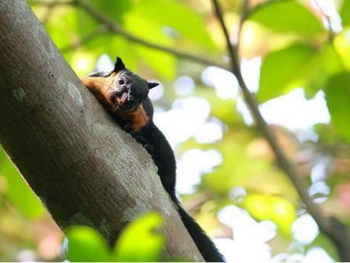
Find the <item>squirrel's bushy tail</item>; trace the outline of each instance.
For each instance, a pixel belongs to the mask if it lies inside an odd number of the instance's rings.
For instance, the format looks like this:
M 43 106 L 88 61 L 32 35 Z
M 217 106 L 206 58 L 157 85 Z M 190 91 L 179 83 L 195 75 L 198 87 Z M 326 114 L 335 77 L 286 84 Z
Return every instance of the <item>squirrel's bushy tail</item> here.
M 195 222 L 193 218 L 178 204 L 177 207 L 178 207 L 178 211 L 183 222 L 186 228 L 203 257 L 206 262 L 225 262 L 224 258 L 217 249 L 214 244 L 210 239 L 204 232 L 197 222 Z

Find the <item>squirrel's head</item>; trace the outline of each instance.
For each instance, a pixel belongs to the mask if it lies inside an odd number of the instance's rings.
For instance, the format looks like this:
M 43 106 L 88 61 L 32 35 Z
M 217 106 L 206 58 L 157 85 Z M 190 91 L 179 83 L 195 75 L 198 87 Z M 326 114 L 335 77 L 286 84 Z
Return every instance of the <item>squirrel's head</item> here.
M 116 76 L 113 82 L 113 86 L 115 90 L 111 95 L 111 99 L 115 104 L 116 108 L 121 109 L 132 112 L 132 111 L 136 110 L 139 105 L 148 97 L 149 90 L 158 85 L 158 83 L 154 82 L 149 82 L 135 74 L 126 68 L 122 60 L 118 57 L 117 57 L 114 69 L 111 74 Z

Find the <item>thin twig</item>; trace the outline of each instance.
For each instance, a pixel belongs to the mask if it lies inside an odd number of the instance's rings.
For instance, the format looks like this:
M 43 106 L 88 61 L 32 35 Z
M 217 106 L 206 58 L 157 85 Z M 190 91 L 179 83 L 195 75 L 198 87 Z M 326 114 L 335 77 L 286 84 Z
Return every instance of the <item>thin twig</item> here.
M 315 1 L 317 7 L 321 14 L 322 15 L 323 15 L 327 23 L 328 27 L 329 34 L 328 37 L 328 41 L 330 45 L 333 50 L 337 60 L 342 70 L 346 72 L 347 68 L 344 64 L 343 59 L 342 61 L 341 56 L 338 51 L 334 44 L 334 39 L 336 35 L 336 32 L 334 31 L 330 15 L 327 14 L 324 9 L 319 2 L 320 1 Z
M 41 0 L 33 0 L 29 3 L 33 4 L 48 5 L 77 5 L 87 12 L 91 16 L 105 26 L 109 31 L 122 36 L 131 41 L 137 44 L 143 45 L 143 46 L 163 52 L 167 53 L 205 65 L 211 65 L 227 69 L 226 63 L 222 62 L 217 62 L 213 59 L 208 59 L 204 56 L 194 55 L 190 53 L 182 51 L 152 42 L 148 41 L 134 35 L 123 28 L 113 20 L 98 10 L 85 0 L 59 1 L 48 2 Z
M 241 73 L 240 65 L 239 60 L 237 53 L 236 46 L 231 44 L 228 32 L 222 17 L 223 17 L 219 4 L 217 0 L 212 0 L 215 7 L 215 11 L 225 35 L 228 49 L 232 60 L 232 71 L 235 75 L 241 87 L 244 96 L 246 101 L 257 124 L 268 141 L 277 158 L 279 164 L 284 171 L 290 176 L 298 191 L 303 200 L 306 199 L 305 204 L 308 206 L 314 206 L 314 204 L 309 197 L 305 188 L 303 184 L 300 179 L 294 179 L 299 177 L 294 166 L 289 162 L 281 148 L 278 143 L 274 135 L 269 128 L 266 122 L 262 116 L 258 108 L 258 104 L 253 96 L 250 92 L 245 82 Z M 310 209 L 314 211 L 314 208 Z
M 328 38 L 330 43 L 332 43 L 334 39 L 335 33 L 333 29 L 333 27 L 330 15 L 327 14 L 324 9 L 321 5 L 319 1 L 314 1 L 314 2 L 317 8 L 321 14 L 325 19 L 328 26 L 328 30 L 329 34 Z
M 350 254 L 344 248 L 349 247 L 349 239 L 346 232 L 346 227 L 338 221 L 323 214 L 318 205 L 317 205 L 311 200 L 306 187 L 298 173 L 294 164 L 289 161 L 279 144 L 275 136 L 271 131 L 259 110 L 258 105 L 254 97 L 250 92 L 245 82 L 241 72 L 239 56 L 238 55 L 238 41 L 232 45 L 229 34 L 224 21 L 222 12 L 218 0 L 212 0 L 217 18 L 219 21 L 225 36 L 227 46 L 231 59 L 231 71 L 236 77 L 239 83 L 244 96 L 250 110 L 258 126 L 275 154 L 278 163 L 280 167 L 288 176 L 292 182 L 300 197 L 310 214 L 318 224 L 323 232 L 331 238 L 335 242 L 342 260 L 347 261 L 349 260 Z M 243 26 L 243 21 L 241 21 L 240 26 Z M 247 4 L 243 6 L 246 8 Z
M 235 51 L 232 44 L 231 43 L 230 37 L 227 29 L 226 26 L 222 26 L 222 29 L 227 43 L 227 47 L 229 54 L 231 58 L 231 69 L 234 73 L 237 68 L 236 62 L 239 60 Z M 214 0 L 213 2 L 216 12 L 217 17 L 221 25 L 225 25 L 222 13 L 218 2 Z

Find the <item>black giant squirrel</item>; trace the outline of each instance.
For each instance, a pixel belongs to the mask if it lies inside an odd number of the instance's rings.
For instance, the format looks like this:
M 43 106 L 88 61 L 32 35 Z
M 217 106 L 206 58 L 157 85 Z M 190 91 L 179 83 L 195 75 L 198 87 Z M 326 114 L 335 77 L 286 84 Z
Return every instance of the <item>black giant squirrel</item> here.
M 98 72 L 82 78 L 83 83 L 93 94 L 110 114 L 113 118 L 124 130 L 132 135 L 138 142 L 142 144 L 151 156 L 154 162 L 158 168 L 158 172 L 163 186 L 175 204 L 183 223 L 206 262 L 223 262 L 224 258 L 218 251 L 214 244 L 198 224 L 181 206 L 175 192 L 176 172 L 176 163 L 174 154 L 168 142 L 163 134 L 153 122 L 153 106 L 148 96 L 149 90 L 159 84 L 154 82 L 149 82 L 135 74 L 126 68 L 122 60 L 117 56 L 115 66 L 112 72 Z

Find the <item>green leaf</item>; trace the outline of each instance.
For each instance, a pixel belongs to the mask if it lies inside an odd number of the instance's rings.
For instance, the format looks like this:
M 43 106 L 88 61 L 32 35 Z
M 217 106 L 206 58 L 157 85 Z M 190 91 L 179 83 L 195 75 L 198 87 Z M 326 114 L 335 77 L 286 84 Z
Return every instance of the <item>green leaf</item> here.
M 341 17 L 343 26 L 350 26 L 350 0 L 343 0 L 343 3 L 341 7 L 340 12 L 339 12 Z
M 276 196 L 272 196 L 257 194 L 249 194 L 244 198 L 243 205 L 249 212 L 252 216 L 259 220 L 271 220 L 275 223 L 282 234 L 287 236 L 291 236 L 291 228 L 293 223 L 296 219 L 297 215 L 295 207 L 287 200 L 283 198 Z
M 344 70 L 349 71 L 350 69 L 350 60 L 348 59 L 350 55 L 350 41 L 347 30 L 343 30 L 345 31 L 341 32 L 335 36 L 333 42 L 333 46 L 338 57 L 339 63 L 341 64 L 343 72 Z
M 329 79 L 325 90 L 326 94 L 326 98 L 327 104 L 331 117 L 333 123 L 337 130 L 349 141 L 350 141 L 350 88 L 350 72 L 336 75 Z
M 265 57 L 261 67 L 260 83 L 260 87 L 257 95 L 260 101 L 263 102 L 283 94 L 298 86 L 309 70 L 307 67 L 315 53 L 315 51 L 311 46 L 304 44 L 295 44 L 289 47 L 270 53 Z
M 172 55 L 142 46 L 143 45 L 132 44 L 128 43 L 128 44 L 132 50 L 131 59 L 133 56 L 135 60 L 139 63 L 143 61 L 158 74 L 162 77 L 166 79 L 172 79 L 175 75 L 175 66 L 176 58 Z M 173 40 L 161 33 L 161 26 L 157 22 L 152 20 L 148 20 L 141 16 L 136 16 L 133 12 L 132 15 L 127 14 L 126 19 L 127 29 L 134 34 L 139 36 L 148 41 L 166 46 L 171 46 Z M 142 23 L 142 27 L 138 26 Z
M 39 218 L 45 214 L 45 210 L 41 203 L 27 184 L 22 177 L 13 164 L 6 155 L 2 148 L 0 148 L 0 175 L 4 176 L 6 180 L 6 184 L 7 188 L 5 194 L 9 201 L 11 201 L 26 217 L 31 219 L 35 219 Z
M 260 5 L 253 11 L 249 17 L 249 20 L 251 20 L 261 24 L 273 31 L 280 33 L 288 33 L 299 34 L 306 37 L 313 37 L 323 32 L 324 28 L 319 20 L 306 8 L 302 5 L 295 1 L 291 0 L 285 1 L 271 1 L 265 4 Z
M 305 72 L 305 80 L 303 80 L 302 86 L 304 89 L 306 98 L 310 99 L 314 97 L 319 90 L 324 88 L 330 76 L 338 73 L 343 71 L 343 64 L 340 59 L 339 55 L 332 44 L 328 43 L 322 47 L 305 66 L 303 71 Z M 307 70 L 304 69 L 307 68 Z
M 177 36 L 176 31 L 179 35 L 179 37 L 184 37 L 192 40 L 201 46 L 202 46 L 212 49 L 215 47 L 205 27 L 204 19 L 192 9 L 188 7 L 180 1 L 168 0 L 153 0 L 151 1 L 139 1 L 134 7 L 131 13 L 134 18 L 151 21 L 159 25 L 159 30 L 158 34 L 164 34 L 164 29 L 168 29 L 171 28 L 176 30 L 171 35 Z M 137 23 L 137 26 L 141 29 L 146 31 L 143 35 L 145 38 L 148 29 L 145 27 L 143 23 Z
M 67 256 L 69 260 L 74 262 L 79 261 L 79 262 L 86 261 L 98 261 L 102 262 L 106 261 L 110 261 L 110 257 L 111 253 L 107 244 L 106 240 L 95 230 L 86 226 L 75 226 L 69 229 L 68 228 L 66 235 L 68 239 L 68 247 Z
M 159 214 L 155 213 L 149 213 L 140 217 L 135 221 L 130 224 L 123 232 L 120 236 L 115 248 L 114 261 L 127 261 L 131 262 L 138 261 L 142 261 L 147 262 L 151 261 L 156 262 L 160 260 L 161 253 L 163 249 L 164 241 L 164 237 L 160 233 L 158 228 L 163 224 L 163 219 Z

